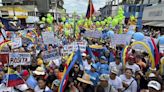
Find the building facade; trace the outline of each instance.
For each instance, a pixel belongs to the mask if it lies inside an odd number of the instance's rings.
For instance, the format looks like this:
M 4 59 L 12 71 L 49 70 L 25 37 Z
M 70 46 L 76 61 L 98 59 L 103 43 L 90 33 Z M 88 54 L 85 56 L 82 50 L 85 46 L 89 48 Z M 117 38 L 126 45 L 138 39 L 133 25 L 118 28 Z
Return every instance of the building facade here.
M 12 18 L 15 16 L 20 19 L 30 20 L 29 19 L 35 20 L 33 22 L 36 20 L 34 19 L 38 20 L 39 18 L 39 16 L 46 15 L 48 13 L 49 13 L 53 14 L 54 18 L 59 18 L 55 16 L 57 15 L 59 16 L 62 12 L 63 14 L 63 9 L 64 1 L 62 0 L 2 0 L 2 2 L 3 6 L 0 7 L 1 13 L 1 17 Z

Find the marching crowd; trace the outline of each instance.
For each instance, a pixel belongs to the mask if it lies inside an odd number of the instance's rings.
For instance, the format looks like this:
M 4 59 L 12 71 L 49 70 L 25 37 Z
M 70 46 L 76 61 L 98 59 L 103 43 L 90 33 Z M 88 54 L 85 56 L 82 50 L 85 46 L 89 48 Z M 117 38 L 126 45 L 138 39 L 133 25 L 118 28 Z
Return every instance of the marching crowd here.
M 84 26 L 79 26 L 80 32 L 79 34 L 75 36 L 69 35 L 65 36 L 62 32 L 63 27 L 62 24 L 55 26 L 55 30 L 58 30 L 55 35 L 62 41 L 58 44 L 53 44 L 45 45 L 42 43 L 34 43 L 33 45 L 29 46 L 23 43 L 21 47 L 11 50 L 9 52 L 27 52 L 31 53 L 31 65 L 5 65 L 1 66 L 0 71 L 0 92 L 59 92 L 60 86 L 64 86 L 61 92 L 164 92 L 164 72 L 161 72 L 161 65 L 164 61 L 163 53 L 160 53 L 160 60 L 158 65 L 154 68 L 151 67 L 150 56 L 146 51 L 138 50 L 128 47 L 128 50 L 126 54 L 126 63 L 123 63 L 122 58 L 123 60 L 122 52 L 125 47 L 124 45 L 119 45 L 114 48 L 110 44 L 110 39 L 105 39 L 105 40 L 94 38 L 87 38 L 83 37 L 83 33 L 87 30 Z M 67 63 L 69 59 L 70 55 L 63 55 L 61 51 L 60 51 L 63 47 L 63 45 L 68 44 L 76 41 L 87 41 L 87 47 L 90 47 L 90 45 L 100 46 L 103 48 L 99 49 L 92 48 L 92 55 L 90 55 L 89 51 L 85 51 L 80 53 L 82 58 L 82 62 L 77 60 L 71 69 L 64 83 L 64 85 L 60 85 L 62 82 L 66 67 L 68 67 Z M 52 60 L 45 62 L 43 58 L 44 51 L 54 51 L 60 53 L 60 57 L 58 59 Z M 14 84 L 10 84 L 15 86 L 8 86 L 10 85 L 9 79 L 13 79 L 16 77 L 10 77 L 10 74 L 18 74 L 17 79 L 22 78 L 23 82 L 17 80 Z M 38 30 L 50 30 L 37 25 L 36 31 L 40 34 Z M 97 25 L 93 25 L 90 29 L 95 30 Z M 29 30 L 26 34 L 34 35 Z M 13 33 L 21 37 L 18 32 Z M 9 51 L 5 48 L 1 51 Z M 10 34 L 7 34 L 7 37 L 10 37 Z M 74 33 L 72 31 L 70 34 Z M 102 29 L 106 29 L 105 27 Z

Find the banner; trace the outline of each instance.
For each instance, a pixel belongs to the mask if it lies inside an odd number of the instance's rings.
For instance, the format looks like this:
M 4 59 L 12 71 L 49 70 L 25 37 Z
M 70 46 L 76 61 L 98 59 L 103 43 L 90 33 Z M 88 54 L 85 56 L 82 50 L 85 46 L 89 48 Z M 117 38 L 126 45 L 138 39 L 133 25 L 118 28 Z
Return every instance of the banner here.
M 43 54 L 43 58 L 44 62 L 49 62 L 47 61 L 54 60 L 60 58 L 59 53 L 58 53 L 55 51 L 44 51 Z
M 115 47 L 117 45 L 123 44 L 124 45 L 128 45 L 130 42 L 132 35 L 122 34 L 115 34 L 114 37 L 111 38 L 111 46 Z
M 70 54 L 74 51 L 77 51 L 78 49 L 78 45 L 79 47 L 81 52 L 87 51 L 86 50 L 87 42 L 85 41 L 80 41 L 78 42 L 73 42 L 73 43 L 68 45 L 64 45 L 64 49 L 63 47 L 62 52 L 65 56 L 66 54 Z
M 22 46 L 22 39 L 19 37 L 15 38 L 14 38 L 11 40 L 12 42 L 11 48 L 13 49 L 18 48 Z
M 44 44 L 55 44 L 55 41 L 54 32 L 42 32 L 42 36 Z
M 97 38 L 101 38 L 102 36 L 102 32 L 98 31 L 85 31 L 84 36 L 85 37 Z
M 30 65 L 31 63 L 31 57 L 30 53 L 9 53 L 9 65 Z

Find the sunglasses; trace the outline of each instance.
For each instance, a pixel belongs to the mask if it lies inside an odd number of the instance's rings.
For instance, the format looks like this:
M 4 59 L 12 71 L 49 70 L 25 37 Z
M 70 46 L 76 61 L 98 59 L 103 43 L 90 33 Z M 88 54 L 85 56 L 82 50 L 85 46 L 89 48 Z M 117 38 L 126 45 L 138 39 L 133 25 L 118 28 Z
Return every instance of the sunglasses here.
M 76 68 L 80 68 L 78 67 L 73 67 Z

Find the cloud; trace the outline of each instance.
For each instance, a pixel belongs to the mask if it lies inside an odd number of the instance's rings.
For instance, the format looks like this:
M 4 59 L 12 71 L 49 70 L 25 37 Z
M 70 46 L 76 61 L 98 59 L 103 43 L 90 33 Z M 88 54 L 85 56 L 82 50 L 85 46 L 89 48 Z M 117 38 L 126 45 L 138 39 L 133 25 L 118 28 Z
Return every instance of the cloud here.
M 85 14 L 87 10 L 88 2 L 88 0 L 64 0 L 64 8 L 66 9 L 67 13 L 73 13 L 75 11 L 79 14 Z M 107 0 L 92 0 L 94 5 L 94 7 L 96 11 L 100 9 L 99 8 L 103 7 L 105 5 L 105 1 Z

